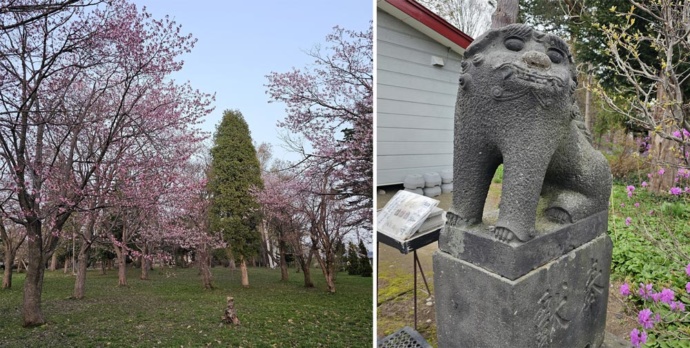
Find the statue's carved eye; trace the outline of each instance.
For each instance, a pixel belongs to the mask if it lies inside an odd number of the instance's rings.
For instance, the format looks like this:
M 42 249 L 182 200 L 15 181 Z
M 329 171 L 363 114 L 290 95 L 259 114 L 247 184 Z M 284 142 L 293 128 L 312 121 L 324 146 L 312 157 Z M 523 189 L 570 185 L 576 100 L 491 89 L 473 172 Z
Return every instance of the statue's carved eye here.
M 509 37 L 504 41 L 504 45 L 508 50 L 515 51 L 520 51 L 524 48 L 525 44 L 524 40 L 518 37 Z
M 565 54 L 561 51 L 557 49 L 551 48 L 546 52 L 546 53 L 549 58 L 550 58 L 551 62 L 555 64 L 559 64 L 565 60 Z

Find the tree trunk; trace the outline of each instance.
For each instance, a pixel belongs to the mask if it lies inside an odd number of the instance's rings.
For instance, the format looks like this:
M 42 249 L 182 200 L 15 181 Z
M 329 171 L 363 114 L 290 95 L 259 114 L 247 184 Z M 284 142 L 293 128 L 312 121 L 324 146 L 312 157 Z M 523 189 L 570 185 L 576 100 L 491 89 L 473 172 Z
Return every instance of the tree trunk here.
M 109 262 L 105 258 L 101 260 L 101 275 L 105 275 L 106 273 L 106 263 Z
M 52 271 L 56 271 L 57 267 L 57 254 L 55 253 L 54 252 L 51 258 L 51 262 L 49 270 Z
M 150 261 L 148 257 L 149 249 L 148 251 L 148 246 L 146 243 L 144 246 L 142 255 L 140 257 L 141 270 L 140 279 L 143 280 L 149 280 L 149 271 L 151 267 Z
M 126 256 L 124 250 L 120 251 L 118 247 L 115 247 L 116 252 L 119 264 L 118 267 L 118 286 L 127 286 L 126 269 Z
M 299 266 L 302 270 L 304 280 L 304 284 L 306 288 L 313 288 L 314 284 L 311 278 L 310 267 L 311 269 L 311 261 L 313 253 L 311 251 L 309 255 L 306 259 L 302 255 L 298 256 L 298 262 Z
M 280 259 L 281 277 L 281 281 L 287 282 L 289 280 L 288 267 L 286 259 L 286 246 L 284 242 L 280 241 L 279 244 Z
M 241 273 L 241 285 L 246 288 L 249 287 L 248 271 L 247 268 L 246 261 L 244 257 L 243 258 L 242 256 L 240 265 Z
M 63 273 L 66 274 L 67 274 L 69 266 L 70 260 L 70 259 L 66 257 L 64 262 Z
M 650 179 L 649 187 L 651 191 L 659 193 L 668 193 L 671 187 L 675 186 L 675 181 L 679 159 L 676 154 L 672 149 L 678 147 L 679 143 L 674 141 L 665 139 L 657 134 L 651 136 L 652 145 L 650 151 L 651 161 L 653 173 Z M 660 88 L 663 86 L 662 81 L 666 80 L 662 71 L 659 71 L 661 81 L 658 82 L 657 95 L 658 106 L 654 111 L 654 118 L 658 120 L 665 133 L 672 133 L 672 128 L 668 123 L 662 121 L 672 119 L 669 114 L 670 111 L 662 105 L 671 101 L 664 88 Z M 659 169 L 664 169 L 661 175 Z
M 503 27 L 517 22 L 517 18 L 519 6 L 518 5 L 518 0 L 498 0 L 496 4 L 496 9 L 492 16 L 492 20 L 491 29 L 495 29 Z
M 149 280 L 150 261 L 144 256 L 142 254 L 141 259 L 141 270 L 140 279 L 143 280 Z
M 594 121 L 592 116 L 591 103 L 591 86 L 592 80 L 591 65 L 588 65 L 586 80 L 585 97 L 585 110 L 584 114 L 585 126 L 586 130 L 591 134 L 594 134 L 593 129 Z
M 5 267 L 3 276 L 2 289 L 10 289 L 12 284 L 12 267 L 14 259 L 14 255 L 11 249 L 7 248 L 10 249 L 5 251 L 4 260 Z
M 118 275 L 118 286 L 127 286 L 126 269 L 126 262 L 124 257 L 123 257 L 119 260 Z
M 654 192 L 661 193 L 668 193 L 671 187 L 675 186 L 675 179 L 677 172 L 677 167 L 678 159 L 675 153 L 670 149 L 678 146 L 678 143 L 674 141 L 665 139 L 657 135 L 653 135 L 653 143 L 651 150 L 652 166 L 653 170 L 649 185 L 650 189 Z M 664 170 L 663 174 L 659 175 L 659 169 L 663 168 Z
M 234 260 L 235 259 L 230 259 L 229 262 L 229 267 L 231 270 L 235 270 L 236 268 L 236 264 Z
M 77 272 L 73 294 L 73 298 L 77 299 L 81 299 L 84 297 L 85 289 L 85 285 L 86 275 L 90 250 L 90 246 L 88 240 L 83 240 L 80 249 L 77 260 Z
M 202 286 L 206 289 L 213 289 L 212 280 L 212 275 L 210 271 L 210 255 L 207 249 L 207 246 L 203 246 L 199 251 L 200 255 L 199 256 L 199 268 L 202 280 Z
M 325 260 L 319 255 L 318 251 L 314 251 L 317 260 L 322 270 L 322 272 L 326 281 L 327 287 L 328 292 L 332 293 L 336 293 L 333 264 L 328 252 L 327 253 Z
M 45 323 L 45 319 L 41 307 L 41 301 L 43 280 L 45 268 L 43 262 L 43 241 L 41 234 L 41 221 L 35 220 L 27 226 L 27 251 L 28 263 L 24 285 L 22 310 L 23 320 L 23 327 L 39 326 Z

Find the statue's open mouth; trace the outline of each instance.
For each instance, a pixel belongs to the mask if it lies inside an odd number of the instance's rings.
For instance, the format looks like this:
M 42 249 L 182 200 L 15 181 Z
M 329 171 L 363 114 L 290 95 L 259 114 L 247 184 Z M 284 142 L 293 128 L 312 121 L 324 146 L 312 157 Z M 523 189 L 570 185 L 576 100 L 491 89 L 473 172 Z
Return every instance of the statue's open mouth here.
M 519 66 L 513 63 L 504 63 L 496 69 L 503 75 L 503 80 L 506 80 L 512 77 L 517 79 L 545 86 L 562 88 L 565 86 L 565 82 L 560 78 L 553 76 L 543 75 L 536 72 Z

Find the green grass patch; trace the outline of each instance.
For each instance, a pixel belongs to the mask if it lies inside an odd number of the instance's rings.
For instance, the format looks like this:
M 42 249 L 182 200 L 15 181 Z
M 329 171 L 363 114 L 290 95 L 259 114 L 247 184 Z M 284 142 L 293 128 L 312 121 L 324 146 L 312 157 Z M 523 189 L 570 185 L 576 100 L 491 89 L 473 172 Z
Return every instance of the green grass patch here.
M 493 179 L 492 177 L 492 182 L 495 183 L 499 184 L 502 183 L 503 179 L 503 164 L 502 164 L 500 165 L 499 165 L 494 174 Z
M 280 271 L 260 268 L 249 268 L 250 288 L 242 288 L 240 284 L 240 272 L 222 268 L 212 269 L 216 289 L 203 291 L 197 269 L 185 269 L 162 269 L 152 271 L 149 281 L 138 280 L 138 270 L 132 269 L 128 274 L 129 287 L 118 287 L 116 270 L 102 276 L 96 271 L 89 271 L 86 287 L 86 298 L 82 300 L 69 299 L 74 283 L 74 277 L 59 272 L 46 272 L 43 294 L 43 307 L 48 323 L 40 327 L 27 329 L 21 327 L 21 308 L 24 274 L 15 274 L 12 290 L 0 291 L 0 345 L 4 347 L 104 347 L 108 346 L 149 347 L 196 347 L 205 346 L 228 347 L 359 347 L 372 346 L 372 279 L 339 273 L 336 281 L 337 293 L 331 295 L 325 291 L 325 282 L 314 272 L 315 289 L 307 289 L 302 286 L 302 274 L 290 273 L 290 282 L 280 282 Z M 236 309 L 242 325 L 238 328 L 222 324 L 221 319 L 226 303 L 226 296 L 234 296 Z

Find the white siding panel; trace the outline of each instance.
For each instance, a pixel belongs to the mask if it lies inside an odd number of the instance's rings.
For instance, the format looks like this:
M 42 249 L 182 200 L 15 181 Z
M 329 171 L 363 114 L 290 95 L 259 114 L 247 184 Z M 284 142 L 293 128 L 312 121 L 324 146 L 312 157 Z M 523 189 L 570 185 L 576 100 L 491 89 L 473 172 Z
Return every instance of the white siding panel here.
M 431 79 L 427 77 L 419 77 L 402 73 L 389 71 L 380 69 L 378 71 L 378 78 L 385 82 L 385 84 L 381 83 L 377 84 L 380 86 L 382 85 L 393 86 L 414 86 L 415 89 L 436 93 L 447 94 L 451 91 L 457 91 L 458 87 L 457 79 L 455 79 L 451 82 L 444 80 Z M 447 73 L 442 77 L 447 77 Z M 454 95 L 457 93 L 451 93 Z
M 447 117 L 419 116 L 388 114 L 379 112 L 378 114 L 377 131 L 384 131 L 385 128 L 401 128 L 445 130 L 453 129 L 453 119 Z
M 380 99 L 384 99 L 405 101 L 423 104 L 430 104 L 450 107 L 454 107 L 455 103 L 455 94 L 446 94 L 430 92 L 408 87 L 391 86 L 383 84 L 378 84 L 377 88 L 378 98 Z
M 422 117 L 438 117 L 453 118 L 455 106 L 451 107 L 447 106 L 424 104 L 420 104 L 407 101 L 391 100 L 377 98 L 378 108 L 377 117 L 383 114 L 406 115 L 410 115 Z M 380 110 L 387 110 L 384 112 Z
M 446 142 L 433 142 L 429 141 L 423 142 L 406 142 L 398 141 L 396 142 L 379 142 L 377 145 L 377 156 L 406 155 L 404 154 L 417 155 L 450 154 L 453 154 L 453 144 Z
M 459 76 L 459 70 L 453 70 L 431 66 L 430 64 L 426 65 L 418 64 L 404 60 L 403 57 L 389 57 L 379 54 L 377 57 L 377 68 L 381 71 L 388 71 L 399 74 L 408 75 L 421 79 L 430 79 L 449 83 L 455 85 L 455 90 L 457 90 L 457 83 Z M 380 83 L 385 82 L 379 79 Z M 431 59 L 431 55 L 429 55 L 429 60 Z
M 453 129 L 443 130 L 408 129 L 400 128 L 386 128 L 380 130 L 377 134 L 377 142 L 406 141 L 410 142 L 429 141 L 448 141 L 452 142 L 453 133 Z
M 453 121 L 461 59 L 459 55 L 395 18 L 378 9 L 377 17 L 377 185 L 401 183 L 406 175 L 451 169 L 453 153 Z M 444 67 L 431 66 L 431 56 L 437 56 L 444 59 Z
M 452 165 L 452 154 L 417 155 L 408 155 L 401 156 L 377 156 L 378 165 L 388 169 L 398 169 L 414 167 L 420 168 L 439 166 L 439 163 L 448 163 Z

